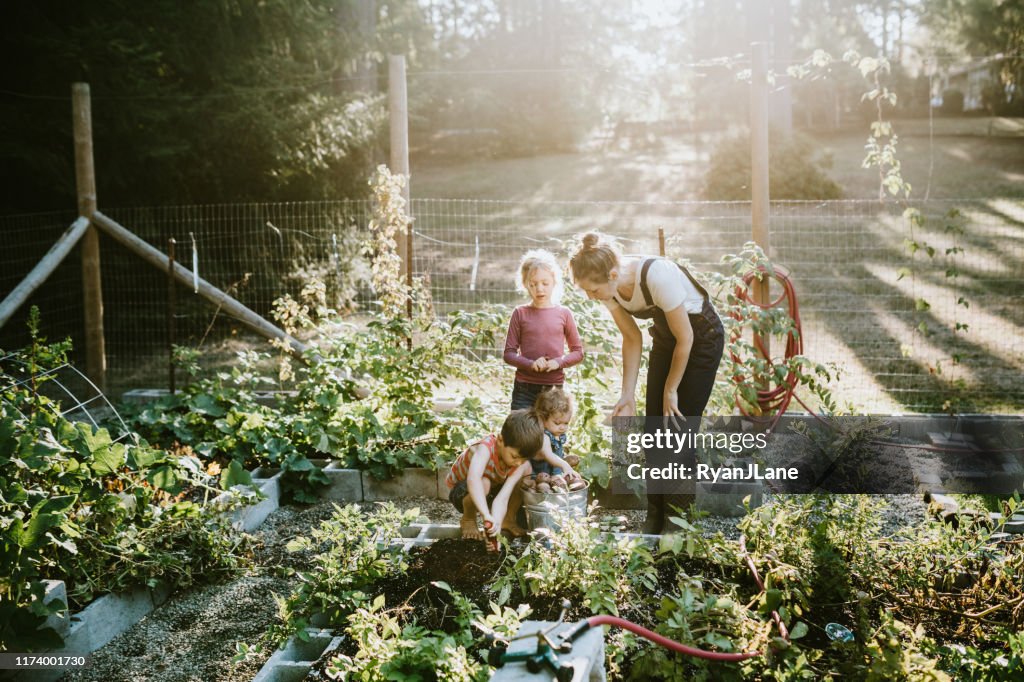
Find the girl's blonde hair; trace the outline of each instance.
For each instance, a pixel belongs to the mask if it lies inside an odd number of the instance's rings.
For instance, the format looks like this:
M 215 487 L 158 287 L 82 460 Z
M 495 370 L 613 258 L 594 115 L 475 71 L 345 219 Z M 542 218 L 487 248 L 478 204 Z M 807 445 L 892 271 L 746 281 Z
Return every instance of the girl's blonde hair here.
M 573 403 L 571 395 L 560 387 L 554 387 L 541 393 L 536 399 L 533 409 L 539 418 L 543 421 L 556 414 L 571 414 L 573 410 Z
M 551 297 L 552 303 L 558 304 L 562 298 L 563 288 L 561 270 L 555 256 L 551 252 L 541 249 L 534 249 L 526 252 L 521 259 L 519 265 L 519 277 L 517 283 L 517 290 L 525 294 L 529 294 L 526 284 L 529 277 L 538 269 L 543 268 L 551 272 L 554 282 Z
M 619 265 L 621 256 L 617 245 L 608 237 L 596 232 L 589 232 L 582 236 L 580 245 L 570 258 L 570 266 L 574 281 L 586 279 L 599 283 L 609 282 L 611 270 Z

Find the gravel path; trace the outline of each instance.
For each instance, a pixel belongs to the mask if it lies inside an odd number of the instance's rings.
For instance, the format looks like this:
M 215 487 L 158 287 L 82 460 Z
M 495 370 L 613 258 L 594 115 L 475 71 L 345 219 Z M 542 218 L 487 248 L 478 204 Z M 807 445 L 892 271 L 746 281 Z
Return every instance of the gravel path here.
M 231 664 L 238 643 L 254 644 L 276 620 L 277 608 L 273 595 L 287 596 L 296 580 L 290 569 L 300 569 L 299 560 L 284 549 L 288 541 L 330 517 L 335 503 L 326 502 L 307 507 L 284 507 L 274 512 L 254 535 L 253 566 L 241 577 L 228 583 L 179 593 L 143 620 L 93 654 L 91 668 L 64 675 L 65 682 L 249 682 L 272 652 L 264 652 L 239 665 Z M 892 535 L 899 529 L 924 522 L 926 506 L 919 496 L 891 495 L 885 515 L 884 535 Z M 418 507 L 425 522 L 458 524 L 459 515 L 448 501 L 422 498 L 395 501 L 402 508 Z M 734 518 L 706 517 L 698 522 L 707 534 L 720 532 L 735 540 L 739 535 Z M 620 517 L 625 531 L 638 532 L 645 513 L 640 510 L 598 510 L 597 517 Z

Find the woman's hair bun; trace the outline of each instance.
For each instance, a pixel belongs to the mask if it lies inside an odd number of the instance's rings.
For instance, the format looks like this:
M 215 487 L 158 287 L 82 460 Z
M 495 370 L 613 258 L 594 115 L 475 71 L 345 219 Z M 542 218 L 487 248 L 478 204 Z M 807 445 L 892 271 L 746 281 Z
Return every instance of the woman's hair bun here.
M 599 234 L 592 232 L 585 234 L 582 239 L 582 246 L 585 248 L 593 248 L 597 246 L 601 241 L 601 237 Z

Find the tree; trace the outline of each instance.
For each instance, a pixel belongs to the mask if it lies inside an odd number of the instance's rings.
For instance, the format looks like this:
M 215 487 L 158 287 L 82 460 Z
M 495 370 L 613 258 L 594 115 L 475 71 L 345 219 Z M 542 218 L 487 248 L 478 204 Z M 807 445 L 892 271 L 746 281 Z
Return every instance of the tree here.
M 156 0 L 148 2 L 63 3 L 48 1 L 9 6 L 2 47 L 0 117 L 8 134 L 0 150 L 8 191 L 3 210 L 74 207 L 69 84 L 82 80 L 91 84 L 98 195 L 105 205 L 169 202 L 214 202 L 344 197 L 363 193 L 386 112 L 377 84 L 365 89 L 343 87 L 368 75 L 367 56 L 382 62 L 387 51 L 423 37 L 424 23 L 416 0 L 304 0 L 214 0 L 196 3 Z
M 967 55 L 992 59 L 991 66 L 995 86 L 986 91 L 986 104 L 994 113 L 1024 115 L 1024 4 L 1019 0 L 922 0 L 922 22 L 933 32 L 933 43 L 938 53 Z

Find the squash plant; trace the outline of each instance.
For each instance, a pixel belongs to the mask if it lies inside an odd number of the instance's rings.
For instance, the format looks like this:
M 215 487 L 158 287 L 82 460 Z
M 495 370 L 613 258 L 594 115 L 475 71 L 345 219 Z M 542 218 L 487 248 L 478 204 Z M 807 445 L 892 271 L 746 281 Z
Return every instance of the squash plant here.
M 38 334 L 38 311 L 34 310 L 30 322 L 31 346 L 25 351 L 0 354 L 0 485 L 0 639 L 0 649 L 22 651 L 60 646 L 60 637 L 52 629 L 40 628 L 47 616 L 67 606 L 61 603 L 42 604 L 46 580 L 65 580 L 70 601 L 80 606 L 101 593 L 161 582 L 172 587 L 213 580 L 237 570 L 243 559 L 237 535 L 211 511 L 181 498 L 186 489 L 209 488 L 210 480 L 189 459 L 130 441 L 114 442 L 107 430 L 63 418 L 60 405 L 45 398 L 39 390 L 53 368 L 65 364 L 68 343 L 49 345 Z

